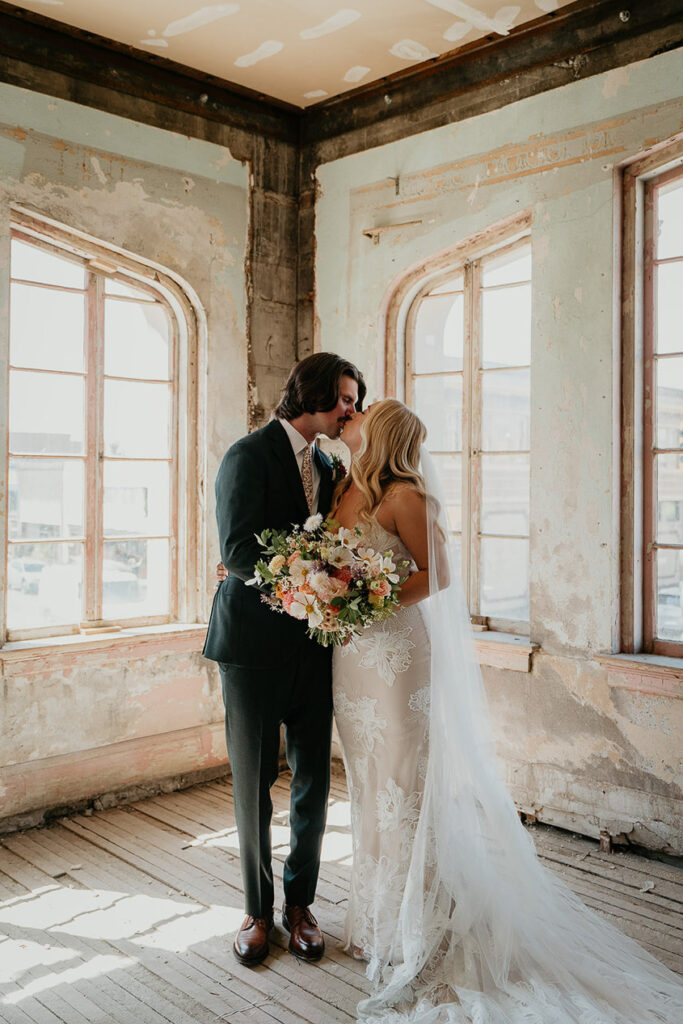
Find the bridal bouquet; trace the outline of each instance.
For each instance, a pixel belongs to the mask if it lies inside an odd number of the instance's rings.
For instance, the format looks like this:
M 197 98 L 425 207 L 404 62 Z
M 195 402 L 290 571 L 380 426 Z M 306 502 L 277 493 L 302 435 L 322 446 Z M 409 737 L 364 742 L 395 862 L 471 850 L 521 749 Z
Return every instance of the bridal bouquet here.
M 248 585 L 259 585 L 264 592 L 262 599 L 274 610 L 308 622 L 308 635 L 324 646 L 340 645 L 372 623 L 387 619 L 397 607 L 401 579 L 407 575 L 408 562 L 394 563 L 392 551 L 380 553 L 362 544 L 362 532 L 358 527 L 347 529 L 317 514 L 309 517 L 302 527 L 295 526 L 291 532 L 266 529 L 257 539 L 263 549 L 263 558 L 256 563 L 254 577 Z

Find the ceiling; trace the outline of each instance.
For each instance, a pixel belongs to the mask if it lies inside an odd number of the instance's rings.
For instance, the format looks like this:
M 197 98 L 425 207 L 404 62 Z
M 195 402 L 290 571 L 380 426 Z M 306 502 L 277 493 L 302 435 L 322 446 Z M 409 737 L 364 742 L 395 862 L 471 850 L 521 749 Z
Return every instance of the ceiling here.
M 331 0 L 249 0 L 208 4 L 203 0 L 32 0 L 14 5 L 152 53 L 303 108 L 403 70 L 487 36 L 503 36 L 513 28 L 568 5 L 572 0 L 518 0 L 518 4 L 501 6 L 500 0 Z

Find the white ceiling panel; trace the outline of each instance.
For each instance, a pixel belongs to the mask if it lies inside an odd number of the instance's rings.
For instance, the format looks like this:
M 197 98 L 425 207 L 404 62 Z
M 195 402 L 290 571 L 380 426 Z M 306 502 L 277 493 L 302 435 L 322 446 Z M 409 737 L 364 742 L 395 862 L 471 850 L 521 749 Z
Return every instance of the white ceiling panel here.
M 307 106 L 421 63 L 489 35 L 502 36 L 515 27 L 565 6 L 572 0 L 519 0 L 519 4 L 502 6 L 499 0 L 370 0 L 249 0 L 208 4 L 200 0 L 30 0 L 17 6 L 153 53 L 301 107 Z

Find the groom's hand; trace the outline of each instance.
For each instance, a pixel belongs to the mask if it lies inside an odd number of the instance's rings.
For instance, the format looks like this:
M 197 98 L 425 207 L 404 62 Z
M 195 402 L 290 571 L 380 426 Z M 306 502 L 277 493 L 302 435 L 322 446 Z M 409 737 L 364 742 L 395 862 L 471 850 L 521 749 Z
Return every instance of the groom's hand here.
M 215 575 L 216 573 L 216 582 L 214 587 L 214 591 L 216 591 L 221 582 L 228 578 L 229 572 L 221 561 L 219 561 L 216 566 Z

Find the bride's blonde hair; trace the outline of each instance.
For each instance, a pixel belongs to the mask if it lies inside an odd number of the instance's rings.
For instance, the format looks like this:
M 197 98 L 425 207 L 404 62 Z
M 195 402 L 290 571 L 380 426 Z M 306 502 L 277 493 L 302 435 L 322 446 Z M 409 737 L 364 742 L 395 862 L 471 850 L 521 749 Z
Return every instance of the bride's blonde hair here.
M 339 484 L 334 496 L 332 511 L 333 515 L 348 487 L 354 483 L 364 499 L 358 514 L 361 521 L 367 521 L 391 486 L 400 482 L 408 483 L 422 496 L 426 498 L 425 482 L 419 470 L 420 449 L 427 436 L 426 428 L 418 416 L 403 403 L 395 399 L 385 399 L 373 405 L 368 411 L 361 430 L 362 443 L 359 452 L 353 459 L 349 475 Z

